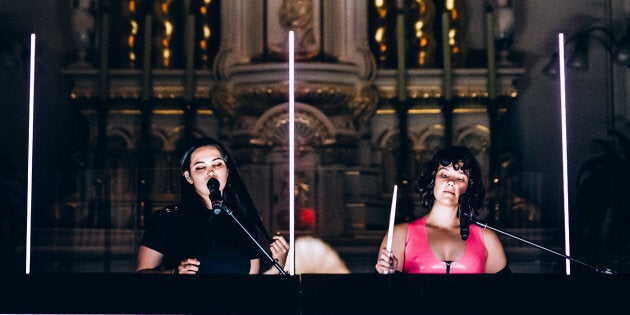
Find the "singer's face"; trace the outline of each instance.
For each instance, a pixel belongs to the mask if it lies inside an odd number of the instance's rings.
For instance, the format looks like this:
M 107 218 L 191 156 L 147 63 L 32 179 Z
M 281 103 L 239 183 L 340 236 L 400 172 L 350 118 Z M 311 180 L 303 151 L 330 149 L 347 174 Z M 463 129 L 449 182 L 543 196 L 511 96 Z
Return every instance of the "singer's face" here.
M 457 206 L 459 197 L 462 194 L 466 192 L 469 178 L 466 171 L 464 171 L 460 168 L 456 171 L 451 164 L 447 166 L 440 165 L 436 174 L 434 190 L 435 201 L 441 204 L 449 206 Z
M 190 172 L 185 172 L 184 175 L 187 181 L 194 186 L 195 190 L 200 196 L 205 197 L 209 196 L 209 192 L 207 184 L 212 177 L 216 178 L 220 184 L 220 189 L 222 192 L 226 184 L 228 175 L 226 163 L 223 159 L 219 150 L 213 146 L 206 146 L 196 149 L 191 155 Z

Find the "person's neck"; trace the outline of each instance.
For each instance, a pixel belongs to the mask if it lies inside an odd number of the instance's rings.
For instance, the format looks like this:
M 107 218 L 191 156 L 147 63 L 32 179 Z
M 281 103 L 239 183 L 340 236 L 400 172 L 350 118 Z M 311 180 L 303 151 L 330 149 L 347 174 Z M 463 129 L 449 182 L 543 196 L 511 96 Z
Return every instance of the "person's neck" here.
M 192 198 L 188 199 L 187 203 L 189 207 L 191 206 L 196 208 L 200 211 L 203 209 L 208 210 L 212 209 L 212 205 L 209 196 L 203 197 L 198 194 L 194 194 L 196 195 Z
M 202 197 L 200 198 L 205 207 L 209 210 L 212 209 L 212 203 L 209 197 Z
M 457 217 L 457 208 L 439 205 L 434 204 L 431 210 L 426 216 L 426 222 L 431 225 L 439 227 L 450 227 L 457 226 L 459 223 Z

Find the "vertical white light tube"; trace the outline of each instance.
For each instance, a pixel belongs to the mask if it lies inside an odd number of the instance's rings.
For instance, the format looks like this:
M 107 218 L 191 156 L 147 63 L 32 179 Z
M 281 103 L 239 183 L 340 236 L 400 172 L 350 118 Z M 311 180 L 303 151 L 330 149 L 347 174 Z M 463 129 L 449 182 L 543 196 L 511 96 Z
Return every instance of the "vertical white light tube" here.
M 294 145 L 295 137 L 294 133 L 295 115 L 294 82 L 294 32 L 289 30 L 289 190 L 289 210 L 290 214 L 289 219 L 289 241 L 290 247 L 289 252 L 293 254 L 289 257 L 290 261 L 290 266 L 289 275 L 295 275 L 295 250 L 294 246 L 295 242 L 295 179 L 294 174 L 295 162 L 294 158 L 295 144 Z
M 29 82 L 29 101 L 28 146 L 27 186 L 27 213 L 25 255 L 26 253 L 25 270 L 26 274 L 30 274 L 31 235 L 31 220 L 32 198 L 32 171 L 33 149 L 34 112 L 34 90 L 35 68 L 35 55 L 36 51 L 35 49 L 36 35 L 32 32 L 30 39 L 30 59 Z
M 387 236 L 386 250 L 389 256 L 391 254 L 392 249 L 393 233 L 395 222 L 396 205 L 397 197 L 397 185 L 394 185 L 394 187 L 391 207 L 390 212 L 389 224 Z M 384 274 L 388 274 L 388 270 L 384 270 Z
M 388 230 L 388 236 L 386 246 L 386 250 L 390 255 L 391 253 L 392 244 L 393 238 L 393 231 L 395 223 L 396 204 L 397 202 L 397 185 L 394 185 L 393 195 L 392 200 L 390 212 L 390 216 Z
M 563 177 L 564 216 L 565 251 L 565 256 L 570 257 L 569 217 L 569 206 L 568 183 L 568 169 L 567 162 L 568 158 L 567 149 L 566 104 L 566 94 L 565 71 L 564 62 L 565 58 L 564 49 L 564 33 L 559 33 L 559 54 L 560 84 L 561 116 L 562 138 L 562 155 Z M 567 258 L 565 262 L 566 268 L 566 274 L 570 276 L 570 259 Z

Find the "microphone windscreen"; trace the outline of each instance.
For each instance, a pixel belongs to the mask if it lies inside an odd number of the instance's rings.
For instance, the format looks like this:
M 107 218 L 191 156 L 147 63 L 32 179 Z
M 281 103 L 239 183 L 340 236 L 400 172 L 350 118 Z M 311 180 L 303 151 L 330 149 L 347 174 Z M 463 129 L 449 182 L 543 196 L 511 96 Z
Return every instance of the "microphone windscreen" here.
M 211 178 L 208 183 L 208 187 L 210 194 L 210 200 L 213 202 L 219 201 L 218 202 L 222 201 L 222 198 L 220 189 L 220 185 L 219 181 L 215 178 Z

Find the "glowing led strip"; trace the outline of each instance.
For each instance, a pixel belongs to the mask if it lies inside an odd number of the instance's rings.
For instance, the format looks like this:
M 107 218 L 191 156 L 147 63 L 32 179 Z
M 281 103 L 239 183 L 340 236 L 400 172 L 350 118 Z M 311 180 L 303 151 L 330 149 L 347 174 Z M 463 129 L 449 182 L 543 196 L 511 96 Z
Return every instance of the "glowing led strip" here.
M 289 209 L 290 213 L 289 222 L 289 241 L 290 247 L 289 252 L 293 254 L 289 257 L 290 261 L 290 266 L 289 275 L 295 275 L 295 250 L 294 246 L 295 236 L 294 229 L 295 231 L 295 200 L 294 191 L 295 183 L 294 170 L 295 166 L 294 153 L 294 143 L 295 137 L 294 133 L 295 115 L 294 84 L 294 32 L 289 30 L 289 170 Z
M 562 154 L 563 176 L 563 186 L 564 208 L 564 223 L 565 245 L 565 256 L 570 257 L 569 223 L 569 208 L 568 189 L 567 144 L 566 121 L 566 94 L 565 89 L 564 44 L 564 33 L 559 33 L 559 58 L 561 101 L 561 116 L 562 138 Z M 566 274 L 570 276 L 570 259 L 567 258 L 565 262 L 566 268 Z
M 29 112 L 28 141 L 28 158 L 27 179 L 28 177 L 27 186 L 27 211 L 26 234 L 26 271 L 25 269 L 26 274 L 30 274 L 31 234 L 31 219 L 32 197 L 32 170 L 33 148 L 33 144 L 34 96 L 35 61 L 35 41 L 36 37 L 34 33 L 31 36 L 30 60 L 29 99 Z

